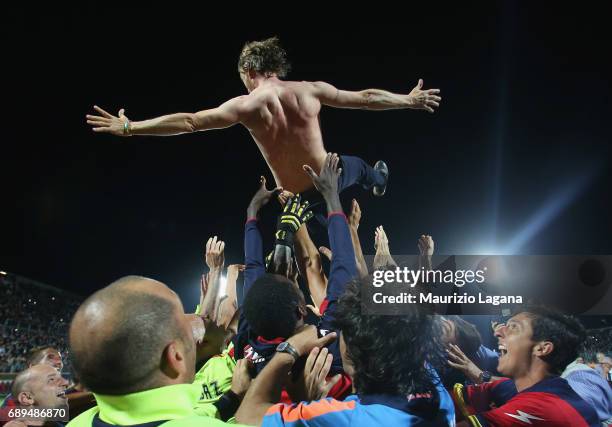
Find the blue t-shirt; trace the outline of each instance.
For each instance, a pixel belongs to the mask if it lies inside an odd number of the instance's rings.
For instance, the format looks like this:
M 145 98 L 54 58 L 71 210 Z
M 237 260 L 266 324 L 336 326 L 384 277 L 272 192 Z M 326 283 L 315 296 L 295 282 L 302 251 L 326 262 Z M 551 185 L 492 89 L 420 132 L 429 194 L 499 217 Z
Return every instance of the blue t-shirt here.
M 452 399 L 440 383 L 436 388 L 436 396 L 430 394 L 410 396 L 370 395 L 359 396 L 354 394 L 341 401 L 329 398 L 307 403 L 307 402 L 292 405 L 278 404 L 271 407 L 263 418 L 262 426 L 267 427 L 301 426 L 318 427 L 340 427 L 344 426 L 367 427 L 376 425 L 395 426 L 421 426 L 426 427 L 455 426 L 455 413 Z

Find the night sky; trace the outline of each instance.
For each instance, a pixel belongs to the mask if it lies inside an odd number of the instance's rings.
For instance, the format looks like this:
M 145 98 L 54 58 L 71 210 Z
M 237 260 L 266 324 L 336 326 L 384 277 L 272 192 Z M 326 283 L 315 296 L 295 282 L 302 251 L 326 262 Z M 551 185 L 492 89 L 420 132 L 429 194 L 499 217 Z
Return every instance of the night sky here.
M 447 5 L 438 1 L 428 9 L 411 3 L 395 8 L 367 8 L 332 13 L 311 4 L 304 13 L 253 13 L 233 3 L 223 10 L 180 8 L 172 3 L 146 12 L 103 3 L 69 10 L 20 10 L 2 17 L 4 117 L 2 139 L 2 221 L 0 225 L 0 268 L 85 295 L 128 273 L 157 278 L 175 289 L 191 305 L 197 296 L 205 240 L 214 233 L 227 241 L 226 263 L 241 262 L 244 213 L 261 174 L 272 177 L 248 132 L 239 125 L 230 129 L 165 138 L 137 137 L 126 139 L 92 133 L 84 118 L 95 103 L 115 114 L 122 106 L 132 121 L 175 112 L 191 112 L 213 107 L 245 92 L 235 67 L 243 42 L 279 35 L 293 65 L 290 80 L 325 80 L 343 89 L 357 90 L 374 87 L 407 94 L 421 77 L 427 88 L 441 88 L 442 105 L 434 115 L 416 110 L 373 112 L 323 108 L 321 119 L 327 150 L 389 162 L 391 177 L 387 195 L 382 200 L 357 189 L 342 196 L 346 202 L 356 195 L 364 211 L 360 232 L 365 253 L 373 253 L 373 228 L 382 223 L 389 234 L 392 253 L 415 253 L 417 237 L 424 232 L 433 235 L 438 253 L 612 254 L 610 58 L 610 38 L 603 11 L 510 1 Z M 263 212 L 266 231 L 274 221 L 276 204 Z M 273 6 L 299 7 L 294 3 Z

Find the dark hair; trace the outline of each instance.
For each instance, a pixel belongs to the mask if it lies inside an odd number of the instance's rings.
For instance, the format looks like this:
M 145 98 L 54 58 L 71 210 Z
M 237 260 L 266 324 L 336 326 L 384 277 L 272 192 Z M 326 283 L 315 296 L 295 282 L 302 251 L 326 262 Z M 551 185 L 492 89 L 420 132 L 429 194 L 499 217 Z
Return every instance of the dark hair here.
M 245 297 L 244 306 L 244 313 L 251 329 L 257 334 L 267 339 L 281 338 L 288 338 L 294 333 L 299 317 L 299 307 L 301 300 L 297 287 L 285 277 L 275 274 L 268 273 L 257 279 Z
M 584 328 L 580 322 L 575 318 L 564 314 L 554 309 L 542 306 L 532 305 L 520 307 L 514 312 L 517 314 L 522 312 L 527 314 L 532 319 L 531 326 L 533 332 L 532 341 L 549 341 L 553 343 L 553 351 L 542 358 L 550 367 L 551 374 L 559 374 L 573 361 L 577 358 L 580 348 L 586 337 L 586 333 Z
M 609 345 L 606 341 L 601 339 L 602 337 L 598 335 L 595 331 L 589 331 L 587 336 L 583 344 L 580 349 L 579 354 L 582 358 L 585 363 L 598 363 L 597 357 L 597 353 L 601 352 L 605 353 Z
M 459 316 L 449 316 L 449 318 L 455 325 L 455 333 L 456 343 L 469 358 L 473 359 L 482 343 L 481 335 L 479 333 L 476 326 L 466 321 Z
M 348 284 L 338 304 L 335 327 L 342 332 L 342 336 L 346 344 L 347 354 L 354 368 L 354 385 L 358 394 L 384 394 L 404 395 L 434 391 L 434 386 L 438 381 L 431 370 L 442 368 L 445 364 L 440 324 L 427 308 L 419 304 L 409 304 L 402 308 L 402 314 L 392 315 L 379 315 L 361 314 L 361 286 L 371 286 L 371 278 L 364 278 L 364 283 L 356 280 Z
M 276 74 L 280 77 L 285 77 L 289 71 L 290 67 L 285 50 L 281 46 L 278 37 L 272 37 L 262 41 L 247 42 L 244 46 L 240 55 L 238 63 L 238 71 L 252 71 L 265 76 L 272 74 Z
M 584 363 L 586 364 L 591 363 L 598 363 L 597 358 L 597 351 L 595 351 L 591 348 L 586 347 L 582 347 L 579 352 L 579 356 L 582 358 Z
M 110 319 L 114 326 L 112 331 L 96 338 L 87 345 L 87 339 L 78 337 L 79 345 L 75 345 L 73 331 L 70 336 L 74 367 L 84 385 L 93 392 L 101 394 L 120 395 L 148 389 L 155 377 L 155 373 L 160 370 L 161 356 L 167 343 L 177 338 L 183 338 L 175 319 L 175 308 L 170 300 L 149 293 L 120 290 L 116 291 L 106 288 L 104 296 L 95 294 L 83 303 L 82 307 L 94 301 L 105 299 L 106 305 L 112 308 L 114 318 Z
M 49 346 L 44 346 L 40 347 L 37 347 L 30 350 L 27 357 L 26 362 L 27 367 L 40 363 L 44 356 L 46 350 L 52 350 L 57 352 L 58 350 L 53 347 Z

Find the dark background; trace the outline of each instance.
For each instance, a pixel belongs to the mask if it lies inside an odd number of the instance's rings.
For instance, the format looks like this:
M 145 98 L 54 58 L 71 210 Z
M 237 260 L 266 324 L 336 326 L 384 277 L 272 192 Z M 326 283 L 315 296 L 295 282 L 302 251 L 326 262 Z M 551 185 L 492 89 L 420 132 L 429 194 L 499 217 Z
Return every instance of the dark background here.
M 0 225 L 0 268 L 85 295 L 128 273 L 149 276 L 171 285 L 190 306 L 197 299 L 205 239 L 215 234 L 227 241 L 227 263 L 242 262 L 242 234 L 246 207 L 261 175 L 272 176 L 248 132 L 242 127 L 167 138 L 137 137 L 126 139 L 92 133 L 84 118 L 94 103 L 115 113 L 124 106 L 129 119 L 138 120 L 168 113 L 209 108 L 245 92 L 235 67 L 243 42 L 278 34 L 293 64 L 290 80 L 324 80 L 344 89 L 381 88 L 407 94 L 421 77 L 427 88 L 441 88 L 443 101 L 435 115 L 419 111 L 366 112 L 324 108 L 321 117 L 327 150 L 360 156 L 369 161 L 387 159 L 392 173 L 387 195 L 380 200 L 356 189 L 343 197 L 357 196 L 363 211 L 361 237 L 365 253 L 372 253 L 374 226 L 385 225 L 393 253 L 414 253 L 419 234 L 433 234 L 438 253 L 612 254 L 610 139 L 610 38 L 603 10 L 579 4 L 560 10 L 558 4 L 508 1 L 448 5 L 438 1 L 428 9 L 413 3 L 330 12 L 331 4 L 233 4 L 218 10 L 168 3 L 156 9 L 133 9 L 117 4 L 91 4 L 68 10 L 19 10 L 4 14 L 2 18 L 4 115 L 0 161 L 2 168 L 2 221 Z M 264 223 L 274 222 L 274 206 L 265 212 Z

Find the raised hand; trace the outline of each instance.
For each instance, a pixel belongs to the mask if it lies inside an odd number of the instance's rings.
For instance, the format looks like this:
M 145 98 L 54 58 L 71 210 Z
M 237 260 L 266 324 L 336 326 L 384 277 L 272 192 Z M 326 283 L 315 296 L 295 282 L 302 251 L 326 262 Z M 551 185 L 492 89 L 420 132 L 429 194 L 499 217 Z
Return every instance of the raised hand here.
M 283 190 L 278 194 L 277 198 L 282 208 L 284 208 L 288 200 L 295 196 L 294 194 L 286 190 Z
M 390 254 L 389 243 L 386 233 L 382 225 L 376 228 L 375 233 L 375 246 L 376 252 L 382 254 L 387 255 L 385 254 Z
M 86 115 L 87 123 L 93 127 L 92 129 L 94 132 L 109 133 L 118 136 L 130 136 L 130 121 L 125 115 L 125 109 L 120 109 L 117 116 L 112 115 L 98 106 L 93 107 L 100 115 Z
M 224 266 L 224 253 L 225 243 L 219 239 L 217 239 L 217 235 L 213 237 L 208 239 L 206 246 L 205 259 L 206 263 L 210 270 L 221 270 Z
M 338 155 L 334 153 L 328 153 L 322 167 L 319 175 L 308 165 L 304 165 L 303 168 L 312 180 L 315 187 L 325 198 L 338 194 L 338 179 L 341 173 L 342 169 L 337 167 L 340 159 Z
M 279 217 L 279 221 L 277 229 L 285 229 L 294 233 L 305 223 L 313 217 L 312 211 L 308 210 L 309 202 L 307 201 L 302 202 L 300 193 L 296 196 L 289 198 L 285 204 L 283 211 Z
M 434 111 L 434 107 L 439 107 L 439 102 L 441 101 L 441 97 L 437 95 L 441 91 L 438 89 L 434 89 L 422 90 L 423 84 L 423 80 L 419 79 L 417 84 L 408 95 L 408 98 L 412 108 L 425 110 L 431 113 L 435 112 Z
M 329 392 L 333 387 L 341 378 L 340 374 L 336 375 L 328 381 L 327 379 L 333 360 L 333 356 L 329 352 L 327 348 L 320 348 L 316 347 L 311 350 L 306 362 L 304 370 L 306 392 L 307 394 L 306 401 L 313 401 L 326 398 Z
M 205 261 L 210 271 L 203 276 L 201 281 L 200 312 L 204 318 L 217 322 L 218 306 L 220 302 L 218 296 L 221 277 L 224 265 L 224 253 L 225 243 L 215 236 L 208 239 L 205 249 Z
M 254 195 L 251 201 L 247 210 L 247 215 L 250 219 L 256 217 L 260 209 L 269 202 L 270 199 L 276 194 L 283 191 L 282 187 L 277 187 L 269 191 L 266 187 L 266 179 L 263 175 L 260 178 L 260 187 Z
M 373 262 L 373 268 L 375 269 L 392 266 L 397 266 L 390 253 L 389 242 L 385 231 L 383 226 L 377 226 L 375 233 L 375 247 L 376 251 L 375 256 Z
M 421 235 L 417 243 L 420 254 L 420 255 L 425 256 L 432 256 L 434 252 L 434 242 L 431 236 L 429 235 Z
M 299 194 L 287 200 L 282 213 L 278 216 L 277 229 L 275 235 L 275 245 L 287 246 L 288 247 L 293 248 L 293 240 L 295 233 L 299 230 L 301 226 L 313 217 L 312 211 L 308 210 L 309 202 L 304 200 L 303 204 Z
M 448 364 L 452 367 L 464 373 L 472 382 L 479 383 L 482 370 L 472 362 L 472 360 L 467 357 L 459 347 L 453 344 L 449 344 L 449 347 L 447 349 L 448 360 Z
M 319 247 L 319 252 L 323 255 L 331 262 L 332 260 L 333 255 L 331 250 L 328 248 L 324 246 L 320 246 L 322 247 Z
M 360 207 L 356 199 L 353 199 L 352 201 L 350 213 L 348 217 L 348 221 L 349 225 L 355 229 L 358 229 L 360 223 L 361 217 L 361 212 Z
M 327 206 L 328 212 L 337 212 L 342 211 L 342 207 L 340 203 L 338 188 L 338 182 L 342 169 L 338 167 L 340 158 L 336 153 L 328 153 L 318 176 L 309 165 L 303 165 L 303 169 L 311 178 L 315 187 L 322 195 L 326 202 Z

